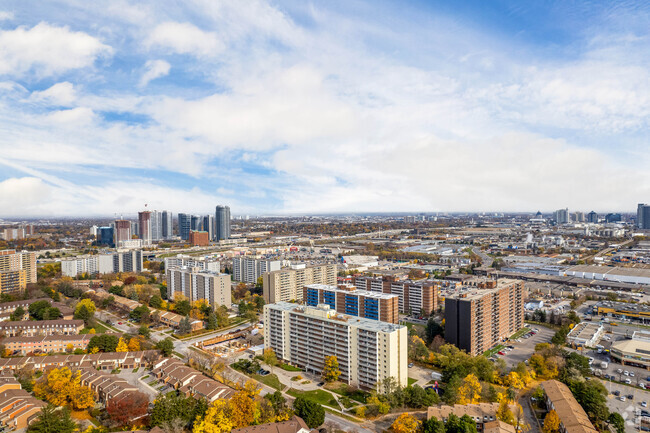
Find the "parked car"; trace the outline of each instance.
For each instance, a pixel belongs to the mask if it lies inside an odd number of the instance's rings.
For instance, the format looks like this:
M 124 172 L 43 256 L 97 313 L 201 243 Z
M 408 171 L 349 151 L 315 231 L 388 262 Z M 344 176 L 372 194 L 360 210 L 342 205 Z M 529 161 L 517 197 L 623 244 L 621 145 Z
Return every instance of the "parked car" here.
M 642 407 L 647 407 L 647 402 L 645 401 L 643 401 L 640 403 Z
M 625 383 L 627 384 L 631 384 L 631 380 L 628 378 L 629 379 L 625 379 Z
M 626 401 L 626 397 L 624 396 L 620 396 L 619 399 L 620 401 L 624 402 Z
M 316 385 L 319 387 L 322 387 L 324 384 L 324 382 L 320 382 Z
M 634 396 L 632 394 L 628 394 L 630 395 L 627 395 L 627 397 L 629 400 L 633 400 Z
M 415 365 L 413 363 L 409 363 L 408 366 L 408 368 L 411 368 Z
M 634 372 L 630 372 L 629 376 L 630 374 L 630 377 L 635 377 L 635 376 Z
M 622 373 L 626 376 L 629 376 L 629 372 L 626 370 Z
M 498 354 L 504 356 L 506 355 L 506 353 L 502 351 L 499 351 Z
M 613 395 L 618 396 L 620 395 L 620 391 L 616 390 L 613 392 Z

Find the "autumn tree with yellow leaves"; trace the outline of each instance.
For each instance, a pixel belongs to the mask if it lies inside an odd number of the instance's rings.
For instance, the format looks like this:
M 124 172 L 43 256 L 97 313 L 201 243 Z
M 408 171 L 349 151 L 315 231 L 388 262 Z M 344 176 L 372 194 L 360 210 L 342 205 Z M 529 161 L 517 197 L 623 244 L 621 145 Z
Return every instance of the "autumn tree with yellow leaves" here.
M 116 348 L 116 352 L 127 352 L 129 351 L 128 347 L 126 343 L 122 337 L 119 338 L 118 344 Z
M 128 351 L 140 351 L 140 339 L 137 337 L 132 337 L 129 341 L 128 346 L 127 344 Z M 119 348 L 119 344 L 118 342 L 118 346 Z
M 395 433 L 412 433 L 417 432 L 421 423 L 412 415 L 407 413 L 403 413 L 395 419 L 392 425 L 392 429 L 393 429 Z
M 477 377 L 473 374 L 468 374 L 463 380 L 458 390 L 458 404 L 464 405 L 469 404 L 474 404 L 479 402 L 481 395 L 482 387 Z
M 337 381 L 341 373 L 339 366 L 338 361 L 336 356 L 327 356 L 324 361 L 324 366 L 322 375 L 324 382 L 332 382 Z
M 37 382 L 34 387 L 34 392 L 36 396 L 44 399 L 56 406 L 70 405 L 74 410 L 82 410 L 94 406 L 94 394 L 90 388 L 80 384 L 80 371 L 73 372 L 67 367 L 58 368 L 52 369 Z
M 558 415 L 556 411 L 552 409 L 552 410 L 547 413 L 544 419 L 543 428 L 543 433 L 554 433 L 559 430 L 560 420 Z

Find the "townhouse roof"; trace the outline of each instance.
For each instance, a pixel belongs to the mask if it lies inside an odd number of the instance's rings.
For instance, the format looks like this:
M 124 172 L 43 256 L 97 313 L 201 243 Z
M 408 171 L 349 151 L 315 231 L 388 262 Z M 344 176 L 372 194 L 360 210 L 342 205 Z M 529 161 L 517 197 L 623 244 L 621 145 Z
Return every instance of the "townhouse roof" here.
M 564 428 L 567 433 L 597 433 L 597 432 L 581 405 L 577 402 L 570 390 L 566 385 L 556 380 L 550 380 L 540 383 L 548 399 L 552 402 L 553 408 L 557 413 Z
M 233 429 L 231 433 L 292 433 L 307 432 L 311 431 L 302 418 L 294 415 L 290 420 L 280 422 L 263 424 L 236 429 Z

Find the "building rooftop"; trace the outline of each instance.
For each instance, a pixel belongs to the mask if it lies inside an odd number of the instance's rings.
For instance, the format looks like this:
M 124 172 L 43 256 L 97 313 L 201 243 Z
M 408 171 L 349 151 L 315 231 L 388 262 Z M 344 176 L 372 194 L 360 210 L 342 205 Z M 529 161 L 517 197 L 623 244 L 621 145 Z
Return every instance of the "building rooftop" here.
M 311 284 L 304 287 L 317 289 L 321 290 L 325 290 L 343 293 L 348 294 L 352 294 L 362 296 L 369 298 L 380 299 L 387 299 L 398 298 L 399 296 L 395 294 L 389 294 L 385 293 L 368 291 L 354 288 L 352 289 L 342 289 L 336 286 L 323 284 Z
M 618 311 L 622 311 L 640 313 L 650 313 L 650 306 L 639 304 L 627 303 L 623 302 L 611 301 L 601 301 L 596 304 L 596 307 L 610 308 Z
M 278 310 L 293 312 L 310 317 L 316 318 L 332 322 L 344 322 L 349 326 L 353 326 L 359 328 L 376 332 L 392 332 L 405 327 L 401 325 L 364 318 L 356 316 L 352 316 L 339 313 L 332 309 L 326 304 L 321 304 L 317 307 L 302 306 L 297 304 L 286 302 L 277 302 L 279 303 L 265 305 L 265 308 L 270 308 Z

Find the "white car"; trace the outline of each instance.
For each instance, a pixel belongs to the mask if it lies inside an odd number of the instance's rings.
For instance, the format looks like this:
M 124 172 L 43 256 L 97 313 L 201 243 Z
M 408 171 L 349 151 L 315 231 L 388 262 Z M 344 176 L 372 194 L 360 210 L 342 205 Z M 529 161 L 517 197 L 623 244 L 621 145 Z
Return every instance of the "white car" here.
M 642 407 L 647 407 L 647 403 L 646 401 L 642 401 L 641 404 Z
M 629 373 L 630 377 L 634 377 L 635 376 L 634 372 L 631 372 Z
M 626 385 L 627 384 L 631 384 L 631 380 L 629 378 L 625 380 Z
M 621 396 L 619 397 L 620 401 L 624 402 L 625 400 L 626 402 L 626 398 L 625 396 Z
M 622 369 L 617 369 L 617 373 L 621 374 L 623 372 Z
M 626 369 L 623 374 L 626 376 L 629 376 L 629 373 Z

